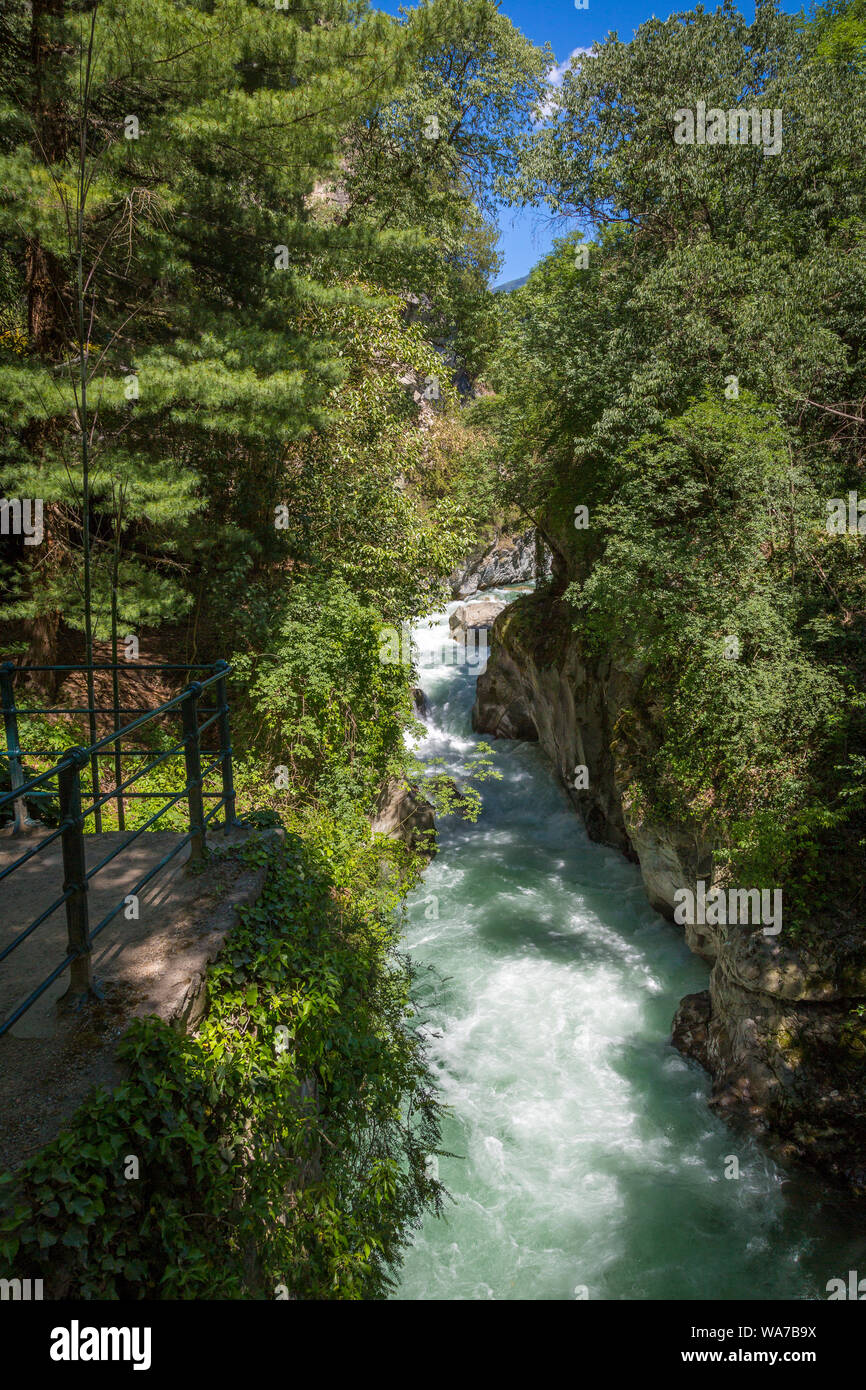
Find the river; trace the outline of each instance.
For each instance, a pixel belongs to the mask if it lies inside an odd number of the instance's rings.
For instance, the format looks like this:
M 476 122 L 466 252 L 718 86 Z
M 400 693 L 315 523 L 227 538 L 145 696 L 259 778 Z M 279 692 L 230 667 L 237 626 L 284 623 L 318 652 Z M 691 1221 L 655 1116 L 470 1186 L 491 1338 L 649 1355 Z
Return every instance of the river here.
M 533 744 L 490 739 L 501 780 L 483 785 L 484 809 L 475 825 L 450 818 L 440 826 L 439 851 L 410 901 L 406 944 L 420 972 L 420 998 L 435 1074 L 450 1111 L 438 1173 L 453 1197 L 443 1218 L 427 1218 L 406 1255 L 398 1299 L 826 1299 L 826 1281 L 857 1267 L 866 1275 L 866 1244 L 851 1231 L 850 1208 L 811 1182 L 785 1174 L 759 1145 L 731 1130 L 707 1108 L 708 1077 L 669 1045 L 671 1021 L 680 996 L 706 987 L 706 967 L 683 944 L 682 932 L 649 908 L 637 868 L 612 849 L 591 842 L 542 752 Z M 452 606 L 415 627 L 420 680 L 431 706 L 419 755 L 457 773 L 475 742 L 470 717 L 479 667 L 458 666 L 451 659 L 447 618 Z M 484 596 L 511 598 L 517 589 Z

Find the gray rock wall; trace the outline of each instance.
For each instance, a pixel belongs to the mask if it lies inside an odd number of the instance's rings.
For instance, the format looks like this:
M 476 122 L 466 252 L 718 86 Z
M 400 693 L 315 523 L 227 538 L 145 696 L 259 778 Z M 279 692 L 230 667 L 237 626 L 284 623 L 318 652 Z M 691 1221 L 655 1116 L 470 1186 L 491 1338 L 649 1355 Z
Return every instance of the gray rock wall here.
M 527 583 L 539 577 L 536 550 L 536 533 L 533 527 L 518 535 L 498 535 L 490 542 L 477 548 L 467 560 L 453 572 L 449 579 L 453 598 L 466 598 L 484 590 L 510 584 Z M 546 555 L 541 564 L 542 576 L 550 572 L 550 557 Z

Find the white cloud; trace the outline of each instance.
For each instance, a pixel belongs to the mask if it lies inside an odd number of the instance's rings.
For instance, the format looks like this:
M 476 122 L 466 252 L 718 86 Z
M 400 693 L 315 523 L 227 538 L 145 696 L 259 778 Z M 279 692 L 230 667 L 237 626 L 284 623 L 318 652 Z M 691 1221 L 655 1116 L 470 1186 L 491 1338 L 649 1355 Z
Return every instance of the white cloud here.
M 556 88 L 560 87 L 564 77 L 573 59 L 580 55 L 592 56 L 592 47 L 576 47 L 564 62 L 551 68 L 547 75 L 547 84 Z
M 572 61 L 580 57 L 592 56 L 592 47 L 576 47 L 561 64 L 554 65 L 547 74 L 546 79 L 547 84 L 550 88 L 557 89 L 561 86 L 565 75 Z M 533 124 L 537 125 L 552 116 L 553 108 L 551 100 L 548 98 L 543 100 L 533 120 Z

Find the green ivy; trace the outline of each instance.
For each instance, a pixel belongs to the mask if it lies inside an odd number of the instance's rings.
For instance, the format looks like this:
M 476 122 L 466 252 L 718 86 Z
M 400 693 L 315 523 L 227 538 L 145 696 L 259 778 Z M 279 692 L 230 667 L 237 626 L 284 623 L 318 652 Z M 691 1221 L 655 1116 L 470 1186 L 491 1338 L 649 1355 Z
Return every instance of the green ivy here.
M 261 896 L 245 908 L 208 976 L 209 1010 L 196 1035 L 187 1037 L 154 1018 L 133 1023 L 118 1050 L 126 1075 L 118 1088 L 94 1092 L 57 1138 L 14 1173 L 0 1178 L 0 1259 L 11 1277 L 42 1277 L 53 1294 L 87 1298 L 381 1298 L 388 1292 L 406 1240 L 425 1212 L 442 1208 L 443 1188 L 428 1172 L 428 1155 L 438 1151 L 441 1114 L 418 1033 L 411 1024 L 412 967 L 397 949 L 400 895 L 396 875 L 382 875 L 383 853 L 402 860 L 403 884 L 418 870 L 402 846 L 372 846 L 357 826 L 320 817 L 277 836 L 252 835 L 239 853 L 267 871 Z

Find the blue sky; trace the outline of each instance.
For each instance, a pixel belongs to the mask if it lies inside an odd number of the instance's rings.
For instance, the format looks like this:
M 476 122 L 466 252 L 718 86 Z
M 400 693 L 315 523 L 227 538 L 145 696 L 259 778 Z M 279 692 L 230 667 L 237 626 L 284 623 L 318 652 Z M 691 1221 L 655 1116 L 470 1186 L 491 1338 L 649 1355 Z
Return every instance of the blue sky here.
M 661 19 L 696 7 L 696 0 L 682 0 L 674 5 L 643 0 L 587 0 L 587 8 L 577 9 L 573 0 L 504 0 L 500 8 L 530 40 L 538 45 L 551 44 L 558 68 L 567 65 L 570 55 L 581 48 L 590 48 L 594 41 L 603 41 L 609 32 L 615 31 L 621 40 L 627 42 L 641 23 L 655 16 Z M 555 235 L 563 235 L 567 229 L 561 226 L 554 230 L 548 225 L 541 210 L 504 208 L 499 215 L 500 236 L 499 249 L 505 260 L 498 278 L 499 283 L 523 276 L 548 252 Z M 394 13 L 400 0 L 372 0 L 376 7 Z M 742 0 L 739 7 L 749 21 L 754 17 L 754 2 Z M 791 14 L 799 11 L 806 3 L 782 0 L 782 8 Z M 715 10 L 714 0 L 704 0 L 704 9 Z

